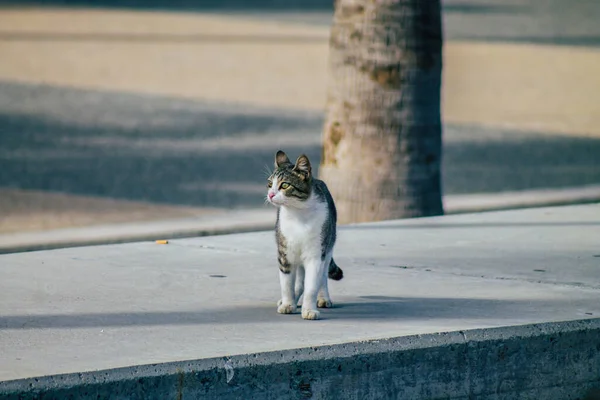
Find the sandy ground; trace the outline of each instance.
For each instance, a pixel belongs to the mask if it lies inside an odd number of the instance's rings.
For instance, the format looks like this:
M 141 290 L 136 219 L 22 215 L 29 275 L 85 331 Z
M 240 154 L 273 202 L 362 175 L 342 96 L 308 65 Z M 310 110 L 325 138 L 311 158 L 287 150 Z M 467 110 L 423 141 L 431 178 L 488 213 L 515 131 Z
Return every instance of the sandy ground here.
M 195 217 L 223 211 L 215 209 L 172 206 L 163 206 L 154 204 L 66 194 L 27 190 L 0 189 L 0 234 L 5 234 L 19 232 L 46 230 L 67 227 L 75 227 L 124 222 L 134 222 L 158 219 L 185 218 Z

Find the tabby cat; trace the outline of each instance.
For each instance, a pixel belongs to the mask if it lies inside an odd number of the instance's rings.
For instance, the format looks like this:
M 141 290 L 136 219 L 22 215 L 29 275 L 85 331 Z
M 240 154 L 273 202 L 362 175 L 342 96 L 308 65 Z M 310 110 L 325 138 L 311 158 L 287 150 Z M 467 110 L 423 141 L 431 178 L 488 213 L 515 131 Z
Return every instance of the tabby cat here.
M 277 219 L 275 232 L 278 249 L 279 272 L 281 291 L 281 298 L 278 304 L 277 312 L 283 314 L 293 314 L 301 297 L 304 293 L 302 304 L 302 318 L 310 320 L 319 319 L 320 313 L 317 308 L 332 308 L 327 279 L 339 280 L 343 278 L 343 272 L 336 264 L 332 257 L 336 236 L 336 210 L 333 199 L 325 183 L 313 177 L 309 160 L 306 155 L 301 155 L 293 165 L 286 154 L 280 150 L 275 155 L 275 170 L 268 179 L 267 201 L 277 207 Z

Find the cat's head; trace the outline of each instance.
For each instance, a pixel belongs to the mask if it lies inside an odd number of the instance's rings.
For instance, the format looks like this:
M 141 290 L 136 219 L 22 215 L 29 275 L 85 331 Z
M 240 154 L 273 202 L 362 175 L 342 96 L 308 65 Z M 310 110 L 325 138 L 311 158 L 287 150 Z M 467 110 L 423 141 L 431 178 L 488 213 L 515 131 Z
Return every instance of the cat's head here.
M 302 208 L 311 193 L 312 176 L 310 163 L 308 157 L 303 154 L 297 159 L 295 164 L 292 164 L 287 156 L 283 151 L 279 150 L 276 154 L 275 159 L 275 170 L 268 179 L 268 184 L 267 201 L 276 206 L 285 206 L 297 208 Z

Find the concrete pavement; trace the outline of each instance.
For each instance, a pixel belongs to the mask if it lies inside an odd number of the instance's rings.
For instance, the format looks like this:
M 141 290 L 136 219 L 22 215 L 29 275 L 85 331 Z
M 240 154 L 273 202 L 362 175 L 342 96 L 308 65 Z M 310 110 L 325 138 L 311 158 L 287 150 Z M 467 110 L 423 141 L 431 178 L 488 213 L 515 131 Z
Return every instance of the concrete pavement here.
M 303 321 L 299 315 L 283 316 L 275 312 L 278 290 L 273 233 L 264 232 L 175 240 L 164 246 L 149 242 L 0 255 L 0 381 L 59 374 L 84 372 L 184 360 L 193 360 L 296 349 L 295 354 L 306 354 L 313 347 L 443 332 L 483 329 L 483 338 L 489 328 L 598 318 L 600 314 L 600 204 L 472 214 L 346 226 L 341 228 L 335 258 L 345 271 L 344 280 L 330 284 L 335 308 L 323 311 L 323 320 L 315 322 Z M 600 383 L 600 358 L 594 343 L 588 351 L 587 386 Z M 130 374 L 141 369 L 102 371 L 103 381 Z M 586 359 L 565 355 L 564 371 Z M 75 388 L 82 375 L 76 375 L 52 381 L 61 388 L 61 379 L 67 379 Z M 542 331 L 565 328 L 565 338 L 573 325 L 548 325 Z M 17 388 L 19 383 L 2 382 L 0 391 Z M 519 340 L 508 331 L 503 332 L 504 341 Z M 510 351 L 521 352 L 528 347 L 522 344 Z M 577 346 L 586 346 L 590 341 L 579 338 Z M 37 389 L 40 385 L 27 380 Z

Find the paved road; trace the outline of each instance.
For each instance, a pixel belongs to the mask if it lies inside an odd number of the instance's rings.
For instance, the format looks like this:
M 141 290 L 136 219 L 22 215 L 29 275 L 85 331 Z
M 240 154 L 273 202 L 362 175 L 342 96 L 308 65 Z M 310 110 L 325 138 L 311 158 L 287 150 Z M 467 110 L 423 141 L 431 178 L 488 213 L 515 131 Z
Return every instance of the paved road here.
M 520 42 L 540 44 L 554 44 L 572 46 L 600 46 L 600 2 L 593 0 L 444 0 L 443 5 L 446 40 L 479 40 L 489 42 Z M 330 25 L 333 9 L 333 0 L 201 0 L 197 1 L 187 0 L 172 1 L 164 0 L 150 0 L 146 1 L 132 0 L 0 0 L 0 6 L 39 5 L 69 7 L 88 7 L 116 9 L 153 10 L 251 16 L 258 19 L 300 22 L 321 25 Z
M 572 0 L 567 2 L 563 0 L 445 0 L 443 4 L 446 38 L 451 40 L 460 39 L 491 41 L 509 41 L 576 46 L 600 46 L 600 4 L 594 0 Z M 161 10 L 239 15 L 253 15 L 257 18 L 269 20 L 283 20 L 324 25 L 330 25 L 333 8 L 333 0 L 255 0 L 251 1 L 237 0 L 202 0 L 198 1 L 184 0 L 177 1 L 155 0 L 141 2 L 137 0 L 46 0 L 31 1 L 27 0 L 0 0 L 0 5 L 42 4 L 47 5 L 111 8 L 124 9 Z
M 445 40 L 474 40 L 488 42 L 507 42 L 600 47 L 600 26 L 597 22 L 600 18 L 600 3 L 594 0 L 577 0 L 566 2 L 562 0 L 445 0 L 443 5 Z M 315 7 L 310 11 L 283 12 L 276 9 L 265 14 L 265 10 L 228 11 L 242 15 L 255 14 L 256 18 L 306 22 L 318 25 L 330 25 L 332 13 L 331 9 L 321 10 Z
M 0 199 L 3 215 L 18 212 L 43 221 L 42 215 L 19 208 L 18 189 L 34 190 L 40 203 L 51 203 L 50 192 L 191 207 L 186 213 L 206 207 L 254 207 L 262 205 L 264 175 L 275 150 L 282 147 L 292 154 L 307 152 L 317 165 L 320 155 L 321 105 L 325 98 L 326 27 L 331 17 L 330 3 L 316 3 L 307 11 L 294 10 L 294 3 L 281 3 L 268 13 L 265 8 L 241 11 L 235 2 L 224 2 L 221 10 L 206 2 L 192 9 L 182 1 L 170 11 L 199 11 L 191 14 L 79 13 L 61 12 L 8 14 L 0 30 L 0 54 L 7 62 L 0 64 L 0 188 L 14 192 Z M 574 43 L 573 38 L 592 37 L 600 31 L 595 18 L 598 12 L 596 2 L 574 1 L 566 9 L 557 1 L 514 3 L 474 1 L 445 3 L 446 28 L 448 43 L 444 94 L 445 130 L 444 187 L 446 194 L 459 194 L 577 186 L 600 183 L 600 123 L 596 123 L 600 82 L 594 72 L 600 58 L 590 39 Z M 499 40 L 577 45 L 581 47 L 548 46 L 480 45 Z M 42 207 L 51 227 L 53 210 L 68 211 L 69 201 L 59 201 Z M 237 30 L 254 36 L 249 40 L 217 41 Z M 109 223 L 103 212 L 92 212 L 74 225 L 96 220 Z M 181 216 L 177 210 L 155 209 L 156 218 Z M 86 2 L 48 1 L 49 5 L 82 5 Z M 283 28 L 294 44 L 278 40 Z M 472 40 L 463 46 L 451 41 L 458 38 Z M 154 2 L 147 7 L 164 8 L 165 2 Z M 121 206 L 108 202 L 97 210 Z M 124 210 L 120 218 L 128 220 L 130 212 Z M 201 17 L 207 13 L 219 14 L 218 18 Z
M 152 96 L 5 83 L 0 86 L 0 125 L 4 131 L 0 138 L 0 186 L 172 204 L 208 207 L 254 207 L 262 205 L 266 172 L 271 166 L 274 151 L 283 147 L 293 156 L 305 151 L 317 166 L 319 162 L 322 118 L 321 113 L 282 111 Z M 556 136 L 464 125 L 445 125 L 444 189 L 447 194 L 511 191 L 538 188 L 581 186 L 600 182 L 600 138 Z

